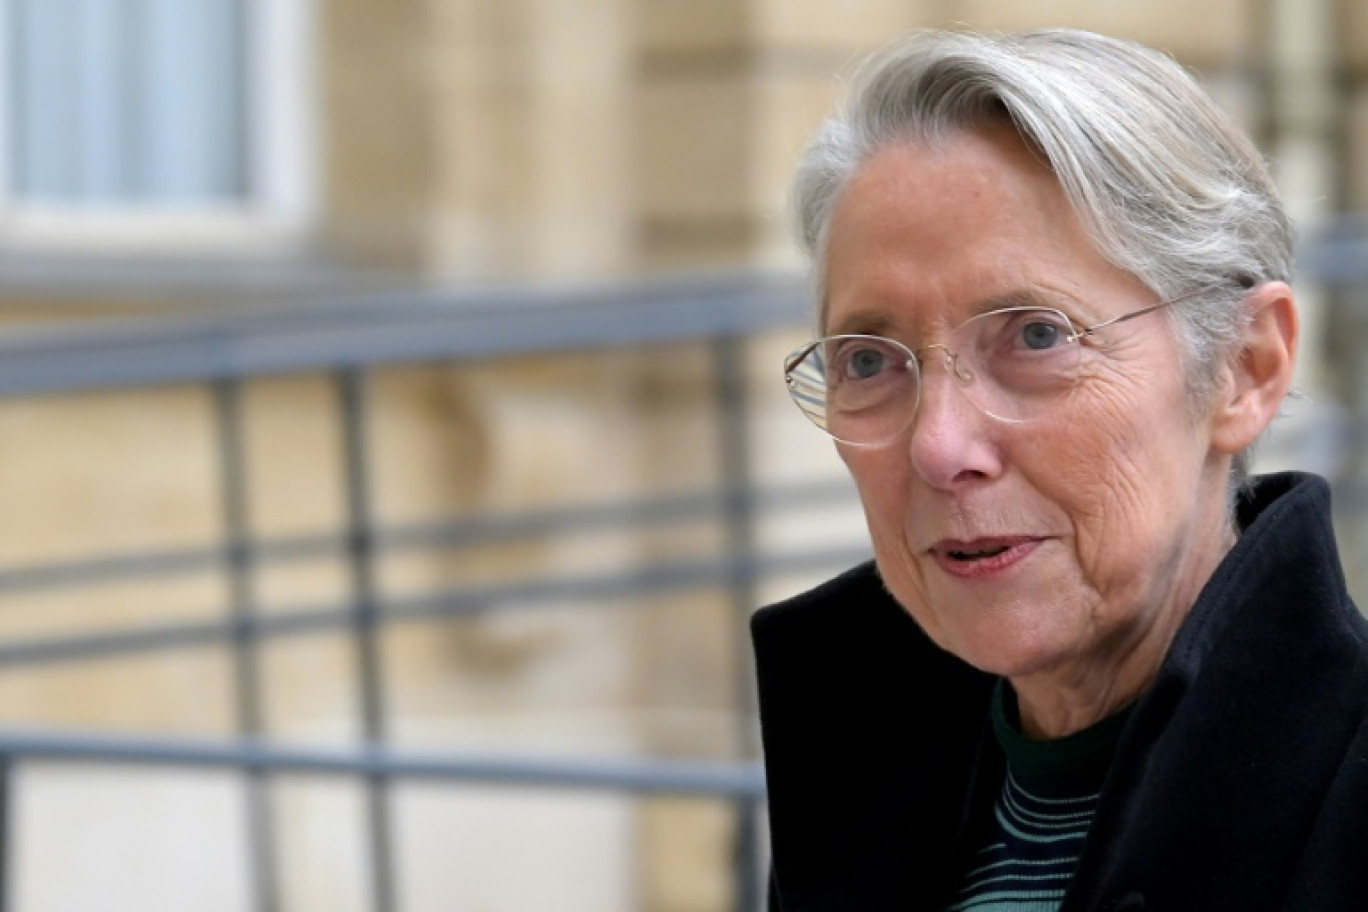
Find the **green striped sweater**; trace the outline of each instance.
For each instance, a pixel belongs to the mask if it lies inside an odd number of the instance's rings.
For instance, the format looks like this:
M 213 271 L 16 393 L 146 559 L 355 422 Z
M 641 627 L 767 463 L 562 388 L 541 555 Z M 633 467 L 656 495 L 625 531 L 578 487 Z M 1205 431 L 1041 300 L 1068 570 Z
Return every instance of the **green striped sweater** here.
M 1015 696 L 1005 683 L 1000 683 L 993 700 L 993 727 L 1006 757 L 1007 774 L 988 820 L 979 821 L 979 848 L 963 875 L 960 891 L 945 912 L 1057 912 L 1076 867 L 1098 802 L 1101 786 L 1128 714 L 1125 710 L 1067 738 L 1034 742 L 1021 733 L 1016 711 Z

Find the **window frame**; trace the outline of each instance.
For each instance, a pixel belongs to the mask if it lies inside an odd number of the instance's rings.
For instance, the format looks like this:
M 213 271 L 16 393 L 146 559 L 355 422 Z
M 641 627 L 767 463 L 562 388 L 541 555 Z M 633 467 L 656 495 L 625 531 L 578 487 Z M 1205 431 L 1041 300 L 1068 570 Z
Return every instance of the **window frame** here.
M 317 98 L 315 0 L 243 0 L 246 25 L 245 75 L 247 168 L 257 184 L 244 205 L 192 205 L 182 209 L 121 207 L 86 209 L 26 201 L 16 195 L 10 180 L 13 144 L 9 76 L 12 72 L 13 8 L 8 0 L 0 0 L 0 246 L 15 252 L 133 255 L 275 254 L 295 248 L 312 225 L 317 207 L 317 173 L 316 124 Z

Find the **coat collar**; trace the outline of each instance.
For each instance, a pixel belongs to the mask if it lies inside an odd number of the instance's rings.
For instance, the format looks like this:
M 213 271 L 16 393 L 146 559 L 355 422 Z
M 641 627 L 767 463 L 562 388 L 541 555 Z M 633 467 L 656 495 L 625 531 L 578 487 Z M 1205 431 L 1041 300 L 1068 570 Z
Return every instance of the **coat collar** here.
M 1301 852 L 1296 834 L 1310 831 L 1323 793 L 1365 717 L 1365 689 L 1347 684 L 1360 679 L 1368 646 L 1368 627 L 1347 594 L 1330 520 L 1330 491 L 1324 480 L 1298 472 L 1262 477 L 1238 508 L 1243 534 L 1199 595 L 1150 688 L 1137 705 L 1118 750 L 1065 911 L 1100 907 L 1103 897 L 1118 890 L 1145 894 L 1154 908 L 1177 908 L 1174 890 L 1181 885 L 1190 904 L 1194 884 L 1211 884 L 1208 908 L 1255 908 L 1270 896 L 1284 896 Z M 1241 871 L 1240 883 L 1213 882 L 1212 871 Z
M 872 564 L 863 565 L 801 596 L 757 612 L 752 623 L 759 681 L 758 691 L 769 796 L 774 879 L 785 911 L 916 909 L 910 899 L 945 874 L 952 853 L 945 834 L 958 828 L 981 737 L 992 737 L 985 722 L 994 678 L 975 670 L 937 648 L 886 591 Z

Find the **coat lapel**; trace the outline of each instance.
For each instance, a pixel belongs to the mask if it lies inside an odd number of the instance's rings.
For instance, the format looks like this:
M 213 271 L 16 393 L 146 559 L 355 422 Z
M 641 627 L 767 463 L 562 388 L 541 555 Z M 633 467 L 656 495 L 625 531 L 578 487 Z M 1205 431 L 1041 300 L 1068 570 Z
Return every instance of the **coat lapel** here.
M 754 623 L 772 828 L 773 872 L 784 912 L 811 910 L 904 910 L 916 907 L 915 898 L 953 889 L 954 835 L 961 825 L 978 747 L 987 727 L 987 706 L 994 679 L 972 669 L 934 646 L 885 591 L 872 565 L 865 565 L 794 601 L 757 613 Z
M 1277 908 L 1288 891 L 1326 790 L 1365 714 L 1365 689 L 1350 683 L 1360 679 L 1364 622 L 1347 595 L 1328 518 L 1328 489 L 1319 481 L 1278 475 L 1261 483 L 1258 500 L 1246 505 L 1248 527 L 1204 590 L 1179 633 L 1154 684 L 1137 706 L 1120 746 L 1064 911 L 1105 908 L 1120 895 L 1144 895 L 1149 908 L 1185 910 Z

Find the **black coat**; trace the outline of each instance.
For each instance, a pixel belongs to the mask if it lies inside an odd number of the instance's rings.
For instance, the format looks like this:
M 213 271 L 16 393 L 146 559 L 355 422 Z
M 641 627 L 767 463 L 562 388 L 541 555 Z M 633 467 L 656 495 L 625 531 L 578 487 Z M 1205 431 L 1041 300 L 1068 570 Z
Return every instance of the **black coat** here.
M 1365 912 L 1368 908 L 1368 626 L 1347 595 L 1330 522 L 1328 485 L 1316 477 L 1291 473 L 1259 479 L 1255 495 L 1239 508 L 1243 535 L 1206 585 L 1124 731 L 1062 912 L 1096 910 Z M 873 565 L 863 565 L 795 599 L 758 611 L 753 621 L 771 822 L 772 858 L 771 909 L 794 912 L 938 909 L 960 884 L 969 820 L 997 794 L 1004 762 L 989 725 L 991 678 L 936 647 L 885 591 Z

